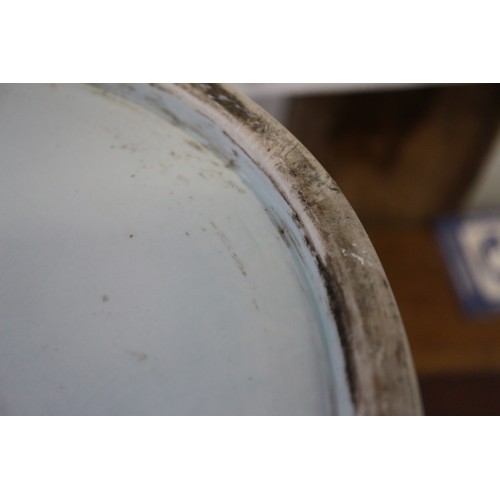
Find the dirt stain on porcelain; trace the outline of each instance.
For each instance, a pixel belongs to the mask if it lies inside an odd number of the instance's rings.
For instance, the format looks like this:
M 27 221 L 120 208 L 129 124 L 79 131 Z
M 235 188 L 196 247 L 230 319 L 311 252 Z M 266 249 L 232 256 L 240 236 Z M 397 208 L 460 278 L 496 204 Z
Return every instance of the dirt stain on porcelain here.
M 223 242 L 229 253 L 231 257 L 239 269 L 243 276 L 247 276 L 247 273 L 242 261 L 233 249 L 229 240 L 227 237 L 213 221 L 210 221 L 210 225 L 211 224 L 220 240 Z
M 138 362 L 141 363 L 147 361 L 148 357 L 148 354 L 138 351 L 128 351 L 128 354 L 134 359 Z

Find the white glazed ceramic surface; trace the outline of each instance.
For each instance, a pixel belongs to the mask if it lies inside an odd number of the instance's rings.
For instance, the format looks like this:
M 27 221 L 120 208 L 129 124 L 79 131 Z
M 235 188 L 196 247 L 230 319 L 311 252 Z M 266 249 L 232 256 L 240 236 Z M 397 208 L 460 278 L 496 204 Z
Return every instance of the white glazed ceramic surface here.
M 164 116 L 101 89 L 88 86 L 44 85 L 1 85 L 0 90 L 0 338 L 0 414 L 324 414 L 353 412 L 339 340 L 334 321 L 325 313 L 327 301 L 311 256 L 297 242 L 299 236 L 279 225 L 291 225 L 292 216 L 273 189 L 251 165 L 240 164 L 211 151 L 192 133 Z

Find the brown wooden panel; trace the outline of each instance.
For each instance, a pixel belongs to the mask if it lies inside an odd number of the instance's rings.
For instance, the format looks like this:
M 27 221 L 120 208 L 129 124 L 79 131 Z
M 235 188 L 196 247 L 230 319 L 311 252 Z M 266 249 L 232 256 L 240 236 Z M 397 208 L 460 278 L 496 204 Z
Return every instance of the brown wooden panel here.
M 500 373 L 478 373 L 476 374 L 463 374 L 432 376 L 420 377 L 420 384 L 425 413 L 429 415 L 500 415 Z
M 380 257 L 397 300 L 409 338 L 417 370 L 420 376 L 450 373 L 466 373 L 490 371 L 500 371 L 500 317 L 471 318 L 465 315 L 461 310 L 447 273 L 433 233 L 430 228 L 421 225 L 410 227 L 384 227 L 367 225 L 367 231 Z
M 309 148 L 331 174 L 363 220 L 419 220 L 457 207 L 482 163 L 500 123 L 500 85 L 458 85 L 454 86 L 360 94 L 306 97 L 293 99 L 289 120 L 291 131 Z

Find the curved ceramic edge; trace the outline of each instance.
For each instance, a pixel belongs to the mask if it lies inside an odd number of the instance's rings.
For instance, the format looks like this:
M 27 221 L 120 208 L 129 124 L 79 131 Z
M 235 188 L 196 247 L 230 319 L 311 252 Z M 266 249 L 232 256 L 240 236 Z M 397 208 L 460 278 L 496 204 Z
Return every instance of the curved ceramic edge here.
M 330 307 L 337 324 L 344 353 L 348 378 L 356 413 L 362 415 L 421 414 L 422 410 L 417 381 L 407 338 L 394 297 L 379 259 L 365 231 L 350 205 L 331 177 L 310 153 L 292 134 L 249 99 L 222 85 L 182 85 L 169 88 L 218 125 L 229 138 L 243 149 L 272 182 L 296 215 L 296 221 L 302 228 L 309 248 L 315 257 L 329 297 Z
M 335 321 L 342 347 L 350 394 L 357 415 L 410 415 L 423 413 L 410 350 L 397 305 L 380 262 L 366 233 L 352 208 L 331 177 L 302 144 L 278 122 L 247 97 L 223 85 L 207 84 L 151 84 L 147 93 L 132 85 L 122 84 L 117 87 L 113 85 L 99 85 L 141 104 L 170 119 L 181 119 L 187 108 L 204 119 L 199 131 L 190 123 L 192 130 L 203 138 L 207 122 L 213 124 L 212 136 L 224 134 L 224 141 L 217 141 L 235 145 L 233 150 L 224 151 L 227 156 L 242 151 L 273 185 L 289 208 L 302 237 L 314 258 L 326 291 L 329 310 Z M 175 96 L 165 108 L 165 95 Z M 174 100 L 184 103 L 177 110 Z

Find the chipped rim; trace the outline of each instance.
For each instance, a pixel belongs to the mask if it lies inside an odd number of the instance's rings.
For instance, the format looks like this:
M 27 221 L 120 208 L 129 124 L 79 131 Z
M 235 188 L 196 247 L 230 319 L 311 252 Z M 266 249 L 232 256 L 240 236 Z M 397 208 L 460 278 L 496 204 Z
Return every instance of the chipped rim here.
M 423 413 L 415 371 L 405 331 L 395 299 L 379 259 L 359 219 L 333 179 L 305 147 L 284 127 L 249 98 L 227 86 L 216 84 L 154 84 L 154 88 L 173 94 L 196 112 L 207 118 L 217 127 L 239 148 L 243 150 L 272 183 L 281 196 L 296 215 L 296 222 L 302 230 L 306 241 L 316 260 L 329 300 L 329 307 L 338 329 L 345 361 L 349 387 L 356 415 L 417 415 Z

